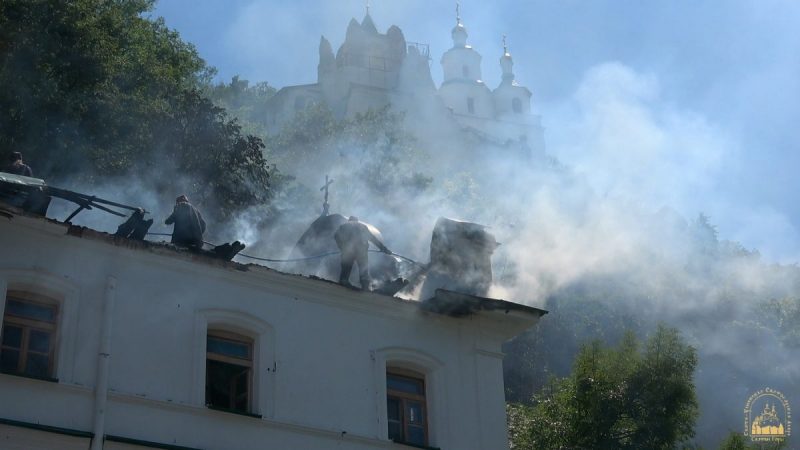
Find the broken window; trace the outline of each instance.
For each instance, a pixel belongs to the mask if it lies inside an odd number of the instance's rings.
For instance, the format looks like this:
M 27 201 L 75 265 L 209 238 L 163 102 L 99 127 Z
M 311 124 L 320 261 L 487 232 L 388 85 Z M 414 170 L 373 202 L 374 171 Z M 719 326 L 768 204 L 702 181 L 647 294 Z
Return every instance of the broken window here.
M 40 378 L 53 378 L 54 368 L 57 326 L 59 310 L 57 302 L 52 300 L 25 292 L 9 291 L 6 297 L 6 301 L 0 345 L 0 372 L 17 374 Z
M 468 111 L 470 114 L 474 114 L 475 112 L 474 98 L 470 97 L 468 98 L 467 99 L 467 107 Z
M 253 356 L 253 340 L 248 337 L 225 331 L 215 331 L 209 330 L 207 337 L 206 381 L 206 406 L 238 412 L 251 413 L 252 398 Z
M 386 379 L 387 383 L 387 408 L 388 436 L 390 440 L 401 443 L 426 446 L 428 441 L 427 418 L 424 376 L 415 372 L 392 368 L 387 371 Z

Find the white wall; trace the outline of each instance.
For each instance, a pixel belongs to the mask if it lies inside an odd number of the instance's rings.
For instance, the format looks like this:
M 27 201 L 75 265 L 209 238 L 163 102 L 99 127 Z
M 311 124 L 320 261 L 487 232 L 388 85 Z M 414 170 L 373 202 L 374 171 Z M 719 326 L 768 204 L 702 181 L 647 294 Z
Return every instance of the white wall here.
M 0 222 L 0 286 L 39 282 L 63 290 L 65 307 L 76 312 L 72 317 L 63 316 L 59 341 L 59 353 L 58 384 L 0 374 L 0 417 L 91 432 L 94 384 L 105 282 L 110 275 L 118 280 L 111 332 L 110 389 L 105 434 L 192 447 L 221 449 L 254 448 L 387 448 L 385 414 L 385 364 L 395 358 L 426 370 L 429 395 L 431 446 L 458 450 L 507 448 L 500 349 L 502 328 L 509 328 L 492 316 L 458 319 L 422 312 L 415 303 L 350 290 L 331 283 L 286 275 L 262 268 L 243 271 L 243 267 L 161 249 L 131 248 L 88 237 L 67 236 L 65 226 L 17 216 Z M 257 336 L 256 409 L 261 419 L 210 410 L 204 406 L 205 329 L 208 323 L 225 320 Z M 532 325 L 536 320 L 524 317 L 510 328 Z

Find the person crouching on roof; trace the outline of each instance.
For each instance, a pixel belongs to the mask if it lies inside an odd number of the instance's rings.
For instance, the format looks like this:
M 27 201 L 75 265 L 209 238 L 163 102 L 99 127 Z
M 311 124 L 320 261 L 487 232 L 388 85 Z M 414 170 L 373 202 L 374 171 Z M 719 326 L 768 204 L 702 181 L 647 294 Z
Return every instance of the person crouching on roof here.
M 193 250 L 198 250 L 202 249 L 203 243 L 203 234 L 206 229 L 206 224 L 200 212 L 193 206 L 189 202 L 187 196 L 182 195 L 177 197 L 174 209 L 171 215 L 166 219 L 165 224 L 169 225 L 174 224 L 171 242 L 178 246 L 187 247 Z
M 351 286 L 349 280 L 354 262 L 358 264 L 360 283 L 362 289 L 369 290 L 371 282 L 368 265 L 368 255 L 369 241 L 373 242 L 383 253 L 391 254 L 390 250 L 375 236 L 371 233 L 367 226 L 359 221 L 357 217 L 351 216 L 348 221 L 341 225 L 333 235 L 341 253 L 341 269 L 339 283 L 346 286 Z

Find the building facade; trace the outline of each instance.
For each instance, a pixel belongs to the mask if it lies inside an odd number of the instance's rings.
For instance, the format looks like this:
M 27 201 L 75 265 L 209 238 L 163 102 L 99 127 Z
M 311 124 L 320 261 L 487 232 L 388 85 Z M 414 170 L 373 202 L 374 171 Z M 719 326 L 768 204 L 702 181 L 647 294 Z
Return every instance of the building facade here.
M 319 48 L 319 60 L 316 83 L 283 87 L 269 100 L 266 121 L 271 132 L 277 132 L 298 113 L 314 102 L 326 105 L 338 116 L 348 118 L 356 114 L 389 106 L 405 113 L 411 123 L 445 123 L 460 132 L 472 133 L 489 146 L 518 147 L 520 142 L 529 154 L 542 154 L 544 150 L 543 131 L 539 117 L 531 113 L 531 91 L 515 81 L 512 57 L 505 42 L 498 69 L 502 71 L 502 82 L 493 90 L 482 81 L 482 55 L 468 43 L 468 33 L 459 16 L 451 33 L 453 46 L 442 55 L 443 83 L 438 87 L 433 83 L 430 66 L 431 57 L 428 45 L 406 41 L 401 29 L 393 25 L 384 33 L 379 32 L 368 11 L 361 23 L 353 19 L 349 23 L 344 41 L 335 54 L 329 41 L 323 35 Z
M 161 244 L 131 240 L 30 215 L 0 203 L 0 315 L 3 319 L 0 357 L 0 449 L 128 449 L 151 448 L 194 449 L 385 449 L 417 447 L 459 450 L 508 448 L 500 344 L 535 324 L 544 311 L 508 302 L 439 291 L 431 301 L 413 301 L 349 289 L 331 282 L 281 273 L 264 267 L 224 261 Z

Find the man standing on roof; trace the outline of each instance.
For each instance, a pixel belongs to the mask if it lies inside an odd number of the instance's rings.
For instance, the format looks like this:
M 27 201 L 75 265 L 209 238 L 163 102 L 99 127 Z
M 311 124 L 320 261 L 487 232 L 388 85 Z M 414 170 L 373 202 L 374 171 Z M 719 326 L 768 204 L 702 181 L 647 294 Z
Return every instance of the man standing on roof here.
M 174 223 L 174 228 L 171 242 L 178 246 L 187 247 L 193 250 L 201 250 L 203 243 L 203 234 L 206 229 L 206 224 L 201 214 L 195 207 L 190 204 L 186 195 L 182 195 L 176 198 L 176 204 L 172 214 L 166 219 L 165 224 L 169 225 Z
M 339 282 L 343 285 L 350 286 L 349 280 L 354 262 L 358 264 L 360 282 L 362 290 L 370 290 L 370 278 L 368 264 L 368 255 L 369 241 L 373 242 L 383 253 L 391 254 L 391 251 L 370 231 L 366 225 L 360 222 L 357 217 L 351 216 L 348 221 L 341 225 L 333 235 L 341 253 L 341 269 Z
M 8 164 L 4 171 L 8 173 L 30 177 L 33 176 L 31 168 L 23 162 L 22 156 L 20 152 L 12 152 L 10 156 Z

